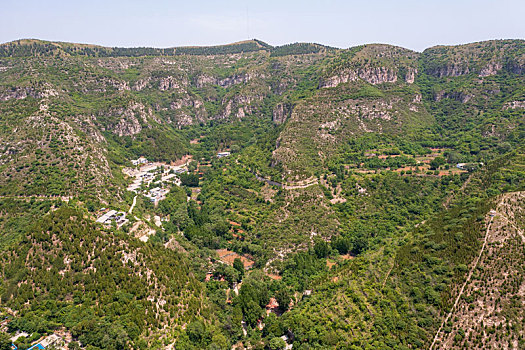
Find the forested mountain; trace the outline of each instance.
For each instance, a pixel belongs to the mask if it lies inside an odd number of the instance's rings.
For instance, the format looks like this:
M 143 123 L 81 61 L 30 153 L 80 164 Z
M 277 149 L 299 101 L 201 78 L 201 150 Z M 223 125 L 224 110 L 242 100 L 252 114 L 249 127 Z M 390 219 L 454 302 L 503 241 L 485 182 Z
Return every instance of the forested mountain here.
M 312 43 L 298 43 L 274 47 L 258 40 L 211 47 L 149 48 L 116 48 L 35 40 L 20 40 L 0 45 L 0 310 L 5 319 L 0 329 L 11 337 L 22 331 L 28 334 L 14 342 L 22 350 L 50 335 L 59 335 L 69 349 L 281 349 L 292 344 L 294 349 L 479 349 L 491 347 L 518 349 L 525 347 L 523 304 L 525 153 L 525 40 L 502 40 L 430 48 L 420 53 L 391 45 L 375 44 L 339 49 Z M 112 225 L 100 220 L 111 209 L 114 217 Z

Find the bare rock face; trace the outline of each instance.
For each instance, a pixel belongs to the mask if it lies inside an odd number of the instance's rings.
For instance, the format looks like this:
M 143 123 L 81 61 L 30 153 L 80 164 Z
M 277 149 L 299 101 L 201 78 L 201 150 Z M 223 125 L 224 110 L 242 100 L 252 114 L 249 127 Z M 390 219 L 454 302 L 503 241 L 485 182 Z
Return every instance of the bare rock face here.
M 0 101 L 7 101 L 13 99 L 14 99 L 18 100 L 28 98 L 26 97 L 40 98 L 44 97 L 42 93 L 38 91 L 31 87 L 16 87 L 6 91 L 0 92 Z
M 273 122 L 277 124 L 281 124 L 285 122 L 288 117 L 290 113 L 290 108 L 284 104 L 283 103 L 279 103 L 274 107 L 273 112 L 273 119 L 272 117 Z
M 241 73 L 243 74 L 238 74 L 222 79 L 220 79 L 204 74 L 197 77 L 196 84 L 197 88 L 201 88 L 207 85 L 218 85 L 225 88 L 228 88 L 235 85 L 240 84 L 246 83 L 254 78 L 258 77 L 258 75 L 254 73 Z
M 479 77 L 485 77 L 494 75 L 498 73 L 502 68 L 502 64 L 499 62 L 491 62 L 480 71 Z
M 124 136 L 131 136 L 137 134 L 141 132 L 142 128 L 137 118 L 133 115 L 128 115 L 119 120 L 113 131 L 116 134 L 121 137 Z
M 119 108 L 108 112 L 112 115 L 115 115 L 119 117 L 119 122 L 111 128 L 112 132 L 121 137 L 124 136 L 131 136 L 140 133 L 143 127 L 139 120 L 142 120 L 144 125 L 149 126 L 149 120 L 151 119 L 160 122 L 153 114 L 152 110 L 140 103 L 132 102 L 125 108 Z
M 415 68 L 409 67 L 405 76 L 405 82 L 409 84 L 413 84 L 415 80 L 415 76 L 416 76 L 418 72 L 417 68 Z
M 226 105 L 224 109 L 220 115 L 218 116 L 223 119 L 227 118 L 231 115 L 232 105 L 232 100 L 229 100 Z
M 440 78 L 445 77 L 455 77 L 465 75 L 470 73 L 470 71 L 469 67 L 464 67 L 460 65 L 452 64 L 454 65 L 448 65 L 438 68 L 434 69 L 429 72 L 432 75 Z
M 159 88 L 162 91 L 164 91 L 172 89 L 182 89 L 188 83 L 184 79 L 182 80 L 177 79 L 171 76 L 169 76 L 165 78 L 160 79 Z
M 320 82 L 319 88 L 332 88 L 336 87 L 341 84 L 353 81 L 357 81 L 358 77 L 357 73 L 353 70 L 343 70 L 343 71 L 336 75 L 330 77 Z
M 382 67 L 376 67 L 374 68 L 365 68 L 359 70 L 359 77 L 364 80 L 373 85 L 378 84 L 390 82 L 388 83 L 395 83 L 397 80 L 397 73 L 394 69 Z
M 141 79 L 139 80 L 133 85 L 132 90 L 137 91 L 141 91 L 145 88 L 146 88 L 150 80 L 149 78 L 147 79 Z
M 218 84 L 223 87 L 227 88 L 237 84 L 246 83 L 252 79 L 256 77 L 256 75 L 252 74 L 238 74 L 240 75 L 235 75 L 231 77 L 226 78 L 219 81 Z
M 190 116 L 184 113 L 183 114 L 177 115 L 175 119 L 176 119 L 175 122 L 176 123 L 178 128 L 181 128 L 185 126 L 189 126 L 193 124 L 193 118 Z
M 193 99 L 188 96 L 185 96 L 185 97 L 178 99 L 170 103 L 170 109 L 174 110 L 181 109 L 184 107 L 193 107 L 197 109 L 203 107 L 203 102 L 198 99 Z
M 256 112 L 256 106 L 251 104 L 256 101 L 262 101 L 265 97 L 262 95 L 251 95 L 237 94 L 234 96 L 229 98 L 225 98 L 221 101 L 224 108 L 217 118 L 221 119 L 225 119 L 231 116 L 233 110 L 238 110 L 235 114 L 236 117 L 240 119 L 247 115 L 251 115 Z M 239 111 L 238 108 L 242 108 L 242 112 Z
M 409 110 L 414 112 L 418 112 L 421 104 L 422 99 L 422 95 L 420 94 L 416 94 L 413 99 L 411 104 L 409 106 Z
M 244 108 L 240 107 L 239 108 L 236 114 L 236 118 L 240 119 L 244 118 L 246 114 L 245 113 Z
M 463 103 L 467 103 L 471 100 L 473 96 L 470 94 L 466 94 L 462 92 L 451 92 L 439 91 L 434 97 L 435 101 L 439 102 L 443 99 L 451 99 L 459 101 Z
M 510 102 L 507 102 L 503 107 L 503 109 L 525 109 L 525 101 L 514 101 Z
M 184 107 L 192 106 L 192 102 L 189 98 L 185 97 L 172 102 L 171 101 L 170 108 L 170 109 L 175 110 L 181 109 Z
M 196 85 L 197 88 L 201 88 L 207 85 L 216 85 L 219 83 L 218 82 L 217 78 L 205 74 L 197 76 Z
M 127 90 L 127 91 L 131 90 L 127 82 L 123 81 L 115 80 L 116 79 L 111 79 L 109 83 L 116 89 L 120 91 L 124 91 Z
M 381 67 L 367 67 L 356 70 L 351 70 L 347 69 L 338 74 L 321 81 L 319 88 L 331 87 L 335 87 L 343 83 L 355 81 L 359 78 L 369 83 L 374 85 L 388 82 L 393 83 L 397 82 L 397 71 L 391 68 Z

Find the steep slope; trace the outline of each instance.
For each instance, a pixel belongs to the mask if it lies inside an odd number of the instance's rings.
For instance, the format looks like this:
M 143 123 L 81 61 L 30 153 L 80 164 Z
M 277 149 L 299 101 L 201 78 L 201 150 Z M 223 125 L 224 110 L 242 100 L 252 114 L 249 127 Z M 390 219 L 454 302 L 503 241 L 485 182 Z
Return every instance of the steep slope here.
M 502 195 L 494 210 L 489 213 L 490 217 L 485 236 L 483 246 L 469 273 L 468 277 L 457 296 L 452 308 L 443 321 L 434 338 L 431 348 L 454 349 L 466 348 L 475 349 L 481 349 L 487 346 L 496 347 L 505 347 L 518 349 L 524 346 L 525 331 L 523 327 L 525 320 L 521 311 L 525 300 L 525 285 L 523 281 L 524 270 L 521 262 L 525 248 L 524 224 L 523 220 L 525 209 L 525 192 L 513 192 Z
M 184 325 L 195 315 L 203 312 L 202 287 L 192 274 L 185 259 L 181 254 L 155 246 L 147 245 L 126 236 L 108 232 L 97 227 L 79 212 L 69 208 L 61 208 L 37 221 L 30 229 L 19 245 L 1 254 L 1 267 L 2 282 L 0 286 L 2 304 L 15 310 L 17 319 L 8 325 L 13 329 L 43 333 L 53 329 L 64 328 L 83 344 L 101 347 L 102 341 L 112 343 L 113 348 L 136 348 L 138 339 L 163 334 L 162 330 L 169 325 Z M 110 338 L 103 341 L 107 329 Z
M 300 72 L 327 56 L 327 50 L 306 52 L 293 57 L 294 49 L 271 58 L 264 44 L 255 41 L 205 49 L 192 53 L 183 51 L 171 56 L 160 51 L 153 54 L 146 50 L 109 49 L 84 45 L 30 41 L 21 41 L 2 45 L 3 53 L 0 63 L 0 106 L 3 146 L 0 162 L 2 175 L 1 192 L 12 194 L 41 195 L 45 194 L 73 196 L 86 193 L 87 188 L 100 199 L 122 196 L 118 189 L 109 184 L 118 184 L 120 180 L 114 169 L 131 158 L 143 156 L 156 160 L 173 161 L 188 153 L 190 133 L 178 130 L 228 121 L 244 120 L 249 117 L 274 119 L 276 123 L 282 123 L 287 117 L 288 96 L 304 79 Z M 258 50 L 244 50 L 245 45 L 255 45 Z M 22 177 L 32 181 L 19 181 Z
M 498 144 L 501 148 L 519 144 L 524 134 L 523 106 L 524 94 L 525 40 L 499 40 L 455 46 L 440 46 L 427 49 L 421 54 L 420 67 L 421 74 L 417 76 L 417 83 L 421 88 L 425 100 L 430 112 L 435 115 L 440 133 L 445 140 L 449 139 L 453 142 L 464 144 L 464 151 L 480 157 L 490 157 L 489 150 Z
M 521 237 L 523 204 L 521 192 L 505 192 L 524 189 L 523 175 L 524 155 L 522 150 L 516 154 L 510 154 L 494 162 L 467 186 L 467 194 L 456 200 L 454 206 L 415 228 L 411 234 L 399 242 L 401 246 L 394 254 L 391 246 L 369 252 L 339 267 L 316 281 L 310 297 L 304 299 L 286 317 L 284 323 L 295 335 L 294 348 L 309 345 L 363 348 L 480 348 L 484 346 L 499 344 L 513 348 L 521 348 L 523 340 L 523 317 L 518 310 L 522 304 L 522 288 L 523 242 Z M 504 265 L 508 273 L 501 273 Z

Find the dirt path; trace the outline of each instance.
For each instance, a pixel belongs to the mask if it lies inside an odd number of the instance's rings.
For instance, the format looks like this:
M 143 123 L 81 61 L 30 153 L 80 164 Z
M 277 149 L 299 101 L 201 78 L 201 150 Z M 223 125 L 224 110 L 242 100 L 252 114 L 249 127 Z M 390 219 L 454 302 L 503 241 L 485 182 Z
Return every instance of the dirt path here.
M 4 199 L 23 200 L 27 201 L 34 200 L 42 201 L 49 200 L 59 200 L 67 202 L 73 197 L 67 196 L 52 196 L 38 195 L 34 195 L 32 196 L 0 196 L 0 199 Z
M 307 188 L 308 187 L 319 184 L 319 180 L 316 178 L 310 178 L 302 181 L 287 183 L 282 183 L 268 179 L 254 172 L 252 172 L 259 181 L 265 182 L 272 186 L 276 186 L 288 190 Z M 242 166 L 246 168 L 244 165 Z
M 382 289 L 385 287 L 387 280 L 391 273 L 395 265 L 395 260 L 392 264 L 392 265 L 386 275 L 382 284 L 381 290 Z
M 136 204 L 137 195 L 135 195 L 133 199 L 133 201 L 132 205 L 129 210 L 129 214 L 132 214 L 132 210 L 133 210 Z
M 452 315 L 458 304 L 464 292 L 465 288 L 470 281 L 474 272 L 475 271 L 482 256 L 485 250 L 490 231 L 494 220 L 494 216 L 491 216 L 489 223 L 487 227 L 482 247 L 471 268 L 464 283 L 463 284 L 458 294 L 452 307 L 447 315 L 441 324 L 438 330 L 435 335 L 429 350 L 432 350 L 439 338 L 441 332 L 444 326 L 448 321 Z M 505 194 L 496 207 L 497 209 L 504 201 L 506 197 Z M 496 215 L 504 216 L 501 213 L 495 212 Z
M 295 184 L 293 183 L 289 185 L 284 183 L 283 188 L 289 190 L 294 189 L 298 189 L 305 188 L 319 184 L 318 179 L 313 179 L 315 180 L 309 180 L 304 183 L 299 183 Z

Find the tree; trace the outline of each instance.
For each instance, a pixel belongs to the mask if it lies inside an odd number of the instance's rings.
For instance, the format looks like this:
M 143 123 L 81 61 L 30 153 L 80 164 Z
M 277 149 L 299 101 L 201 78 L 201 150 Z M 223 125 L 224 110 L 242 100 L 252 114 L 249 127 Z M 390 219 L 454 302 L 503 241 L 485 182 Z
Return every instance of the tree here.
M 439 168 L 440 166 L 445 164 L 446 162 L 445 158 L 443 157 L 435 157 L 430 163 L 430 169 L 434 170 Z
M 332 247 L 336 249 L 340 254 L 347 254 L 348 252 L 351 248 L 351 243 L 349 239 L 339 236 L 333 240 L 332 243 Z
M 81 348 L 78 342 L 74 341 L 73 341 L 68 344 L 68 349 L 71 350 L 80 350 Z
M 283 332 L 283 327 L 282 322 L 274 313 L 270 313 L 264 320 L 263 336 L 265 337 L 269 337 L 271 338 L 280 336 Z
M 241 278 L 239 272 L 234 268 L 228 265 L 226 265 L 224 271 L 224 277 L 227 282 L 228 280 L 229 285 L 233 287 L 233 283 L 239 281 Z
M 244 265 L 242 261 L 239 257 L 238 257 L 234 259 L 233 264 L 234 269 L 235 269 L 238 271 L 240 275 L 240 278 L 241 280 L 244 275 L 245 269 L 244 270 Z
M 8 334 L 1 332 L 0 333 L 0 350 L 11 350 L 11 342 L 9 337 Z
M 196 174 L 190 174 L 182 173 L 184 174 L 180 174 L 180 178 L 181 182 L 182 185 L 190 187 L 197 187 L 199 184 L 199 176 Z
M 330 251 L 330 249 L 327 243 L 323 240 L 320 240 L 316 242 L 314 246 L 314 251 L 317 257 L 320 258 L 325 258 L 329 255 Z
M 289 292 L 286 289 L 282 289 L 276 292 L 275 298 L 279 305 L 279 309 L 282 313 L 288 310 L 291 299 Z
M 197 161 L 192 161 L 188 164 L 188 168 L 187 166 L 189 172 L 194 172 L 196 170 L 198 165 Z
M 246 322 L 249 326 L 254 327 L 257 325 L 257 322 L 262 315 L 262 308 L 258 305 L 256 301 L 252 299 L 249 299 L 244 305 L 243 311 L 244 317 Z
M 230 348 L 230 345 L 226 337 L 222 334 L 218 333 L 219 334 L 214 334 L 212 338 L 212 342 L 209 347 L 209 349 L 226 349 Z
M 275 337 L 271 339 L 268 345 L 269 349 L 274 350 L 278 350 L 285 349 L 286 345 L 286 343 L 282 338 L 278 337 Z
M 187 326 L 186 333 L 187 333 L 189 338 L 193 343 L 197 345 L 205 343 L 209 334 L 207 333 L 205 325 L 200 321 L 193 321 Z

